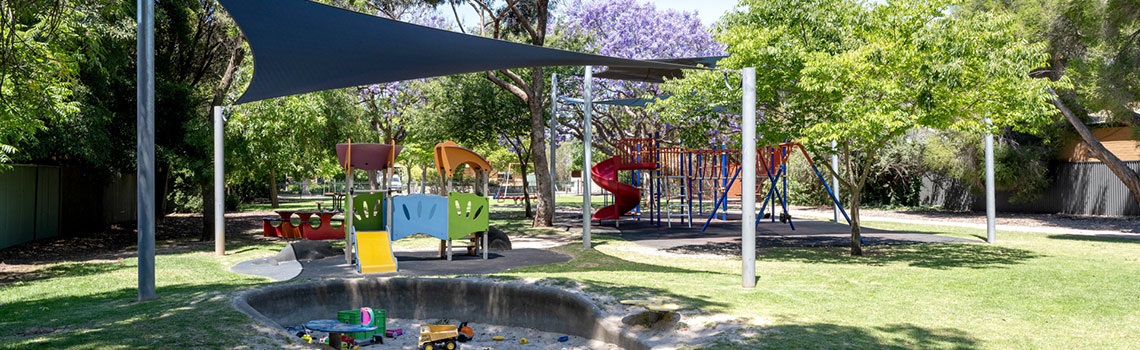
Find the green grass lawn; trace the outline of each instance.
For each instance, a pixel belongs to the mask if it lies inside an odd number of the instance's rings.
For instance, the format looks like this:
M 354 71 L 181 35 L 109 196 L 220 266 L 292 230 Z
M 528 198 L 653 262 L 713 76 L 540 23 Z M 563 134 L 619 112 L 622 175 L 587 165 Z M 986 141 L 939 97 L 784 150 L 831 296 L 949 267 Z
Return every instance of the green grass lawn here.
M 867 257 L 849 257 L 845 248 L 761 248 L 757 263 L 758 281 L 756 289 L 741 289 L 740 259 L 699 256 L 666 257 L 642 253 L 629 242 L 596 234 L 592 251 L 573 244 L 559 249 L 576 257 L 568 263 L 532 267 L 496 274 L 502 278 L 544 278 L 566 283 L 580 283 L 586 290 L 626 297 L 666 297 L 690 309 L 759 321 L 764 325 L 742 343 L 719 341 L 711 348 L 896 348 L 900 349 L 1133 348 L 1140 342 L 1140 240 L 999 232 L 997 244 L 934 244 L 869 248 Z M 41 267 L 38 279 L 0 287 L 0 342 L 0 348 L 208 348 L 275 347 L 274 341 L 256 333 L 253 322 L 232 308 L 230 299 L 237 291 L 273 283 L 264 279 L 233 274 L 227 268 L 236 262 L 275 253 L 282 245 L 268 243 L 229 247 L 232 253 L 221 258 L 204 251 L 161 255 L 157 258 L 159 301 L 136 303 L 136 261 L 55 264 Z M 984 230 L 871 222 L 867 226 L 975 238 L 984 235 Z M 497 219 L 493 224 L 510 232 L 540 233 L 524 229 L 527 219 Z

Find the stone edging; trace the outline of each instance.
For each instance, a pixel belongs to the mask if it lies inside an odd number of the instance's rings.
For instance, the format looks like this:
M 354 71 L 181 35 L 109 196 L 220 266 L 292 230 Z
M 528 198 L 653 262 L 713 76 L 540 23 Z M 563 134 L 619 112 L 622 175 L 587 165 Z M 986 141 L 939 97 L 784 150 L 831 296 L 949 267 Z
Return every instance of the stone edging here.
M 284 336 L 293 337 L 284 331 L 284 325 L 298 325 L 310 320 L 333 318 L 338 310 L 345 310 L 367 306 L 378 309 L 386 309 L 389 318 L 469 320 L 480 323 L 537 329 L 542 331 L 572 335 L 607 342 L 625 349 L 640 350 L 649 348 L 631 333 L 607 327 L 603 322 L 601 311 L 590 301 L 583 296 L 548 287 L 498 283 L 449 278 L 362 278 L 358 279 L 330 279 L 274 285 L 242 292 L 234 299 L 234 307 Z

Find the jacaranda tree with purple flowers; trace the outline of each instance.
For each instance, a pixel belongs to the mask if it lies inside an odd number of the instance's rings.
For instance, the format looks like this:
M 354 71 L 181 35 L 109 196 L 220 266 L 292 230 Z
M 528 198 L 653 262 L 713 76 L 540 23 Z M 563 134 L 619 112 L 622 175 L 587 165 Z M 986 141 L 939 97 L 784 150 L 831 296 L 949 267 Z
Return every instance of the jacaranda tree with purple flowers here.
M 363 141 L 403 144 L 408 135 L 407 125 L 413 122 L 415 111 L 423 106 L 426 101 L 423 91 L 432 79 L 420 79 L 365 86 L 357 88 L 360 105 L 369 129 L 375 132 L 376 139 Z M 433 7 L 423 2 L 407 1 L 374 1 L 366 2 L 362 4 L 376 10 L 374 15 L 435 28 L 447 28 L 448 22 Z M 368 171 L 369 185 L 375 190 L 377 174 L 373 171 Z M 430 149 L 431 145 L 420 145 Z
M 568 41 L 581 43 L 583 50 L 610 56 L 637 59 L 684 58 L 724 55 L 724 45 L 717 42 L 706 24 L 702 23 L 696 13 L 657 8 L 650 2 L 642 0 L 575 0 L 570 2 L 561 21 L 560 34 Z M 593 126 L 602 152 L 609 154 L 615 141 L 622 138 L 647 137 L 660 132 L 663 139 L 676 140 L 676 133 L 682 129 L 662 122 L 656 114 L 637 106 L 598 106 L 594 112 Z M 595 79 L 594 100 L 602 100 L 661 97 L 661 91 L 657 84 L 652 83 Z M 575 113 L 563 115 L 559 121 L 581 140 L 582 133 L 580 120 L 583 114 L 580 105 Z M 581 78 L 573 77 L 566 80 L 560 91 L 581 93 Z

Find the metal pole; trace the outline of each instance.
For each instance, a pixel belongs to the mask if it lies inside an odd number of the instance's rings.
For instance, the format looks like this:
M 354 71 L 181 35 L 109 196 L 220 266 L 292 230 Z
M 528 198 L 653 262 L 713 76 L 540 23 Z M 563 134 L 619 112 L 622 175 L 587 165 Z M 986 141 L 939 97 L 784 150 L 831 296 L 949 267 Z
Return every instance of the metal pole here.
M 986 189 L 987 223 L 987 242 L 993 244 L 996 239 L 995 198 L 994 177 L 993 134 L 987 130 L 984 140 L 985 146 L 985 167 Z M 992 121 L 986 117 L 985 122 L 988 127 L 992 125 Z
M 837 202 L 833 204 L 833 219 L 836 224 L 841 224 L 839 220 L 841 210 L 838 201 L 840 197 L 839 192 L 839 182 L 838 177 L 834 174 L 838 174 L 839 165 L 837 143 L 834 139 L 831 143 L 833 153 L 831 156 L 831 166 L 833 171 L 832 182 L 832 190 Z
M 138 15 L 137 22 L 137 77 L 137 219 L 138 241 L 138 300 L 143 301 L 156 299 L 155 280 L 155 190 L 154 89 L 154 0 L 137 0 Z
M 591 172 L 592 158 L 592 66 L 585 66 L 584 91 L 584 106 L 583 139 L 584 152 L 583 177 L 582 183 L 583 189 L 583 229 L 583 246 L 586 250 L 591 248 L 590 238 L 591 218 L 591 190 L 592 176 Z
M 743 105 L 741 126 L 742 130 L 741 161 L 743 170 L 742 191 L 742 257 L 743 265 L 742 280 L 744 288 L 754 288 L 756 284 L 756 267 L 755 263 L 756 253 L 755 197 L 756 167 L 756 99 L 755 95 L 756 83 L 755 68 L 743 68 L 742 75 Z
M 556 120 L 557 112 L 559 104 L 558 101 L 558 76 L 555 72 L 551 78 L 551 101 L 550 132 L 550 172 L 552 197 L 552 203 L 556 203 L 557 186 L 556 160 L 557 139 Z
M 221 106 L 214 106 L 214 205 L 214 221 L 215 253 L 220 256 L 225 256 L 224 203 L 224 129 L 223 112 Z
M 346 171 L 345 200 L 345 221 L 344 226 L 346 234 L 345 238 L 346 242 L 344 251 L 345 255 L 346 264 L 353 264 L 355 260 L 354 256 L 355 248 L 354 209 L 353 199 L 354 195 L 354 186 L 353 171 L 351 167 L 351 141 L 350 141 L 346 152 L 345 167 Z

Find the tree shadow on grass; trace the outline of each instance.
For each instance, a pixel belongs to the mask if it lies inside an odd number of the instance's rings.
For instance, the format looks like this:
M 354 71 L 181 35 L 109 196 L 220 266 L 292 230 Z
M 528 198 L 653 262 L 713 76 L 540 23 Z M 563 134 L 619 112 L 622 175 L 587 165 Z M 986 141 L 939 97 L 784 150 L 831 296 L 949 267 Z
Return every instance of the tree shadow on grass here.
M 875 349 L 957 349 L 964 350 L 980 348 L 978 340 L 961 330 L 949 328 L 924 328 L 909 324 L 895 324 L 877 327 L 872 330 L 863 328 L 818 323 L 802 325 L 783 325 L 754 330 L 754 332 L 745 331 L 744 338 L 739 339 L 723 338 L 701 349 Z
M 28 282 L 52 278 L 74 277 L 112 272 L 120 270 L 133 270 L 137 269 L 137 265 L 132 263 L 128 265 L 120 261 L 112 262 L 93 262 L 89 263 L 77 262 L 69 262 L 21 272 L 0 272 L 0 286 L 2 286 L 20 281 L 24 282 Z
M 864 246 L 864 256 L 851 256 L 849 247 L 820 246 L 814 247 L 758 247 L 758 259 L 807 263 L 882 266 L 894 264 L 904 264 L 915 267 L 938 269 L 961 268 L 992 268 L 1007 265 L 1016 265 L 1042 256 L 1034 252 L 1020 249 L 972 243 L 917 243 L 913 244 L 890 244 L 870 246 Z M 671 252 L 697 252 L 739 257 L 741 253 L 740 242 L 722 242 L 671 248 Z
M 158 286 L 156 292 L 159 299 L 141 303 L 136 301 L 137 288 L 108 289 L 86 294 L 27 300 L 0 306 L 0 313 L 7 316 L 0 319 L 0 329 L 9 330 L 0 335 L 0 343 L 7 349 L 40 349 L 161 348 L 178 349 L 201 348 L 233 348 L 242 344 L 261 342 L 268 348 L 273 340 L 255 333 L 252 320 L 232 307 L 229 293 L 254 286 L 250 280 L 239 279 L 231 282 Z M 252 336 L 263 339 L 244 339 Z
M 759 259 L 812 263 L 835 264 L 857 264 L 873 266 L 883 266 L 895 264 L 904 264 L 908 266 L 935 269 L 966 268 L 980 269 L 1022 264 L 1028 261 L 1042 256 L 1034 252 L 1026 250 L 982 244 L 962 243 L 935 243 L 931 244 L 916 244 L 879 246 L 865 249 L 865 256 L 849 256 L 849 248 L 778 248 L 762 249 Z
M 1096 236 L 1088 235 L 1051 235 L 1047 237 L 1051 239 L 1068 240 L 1091 242 L 1120 243 L 1127 243 L 1140 244 L 1140 238 L 1135 235 L 1130 235 L 1122 234 L 1120 235 L 1094 235 Z

